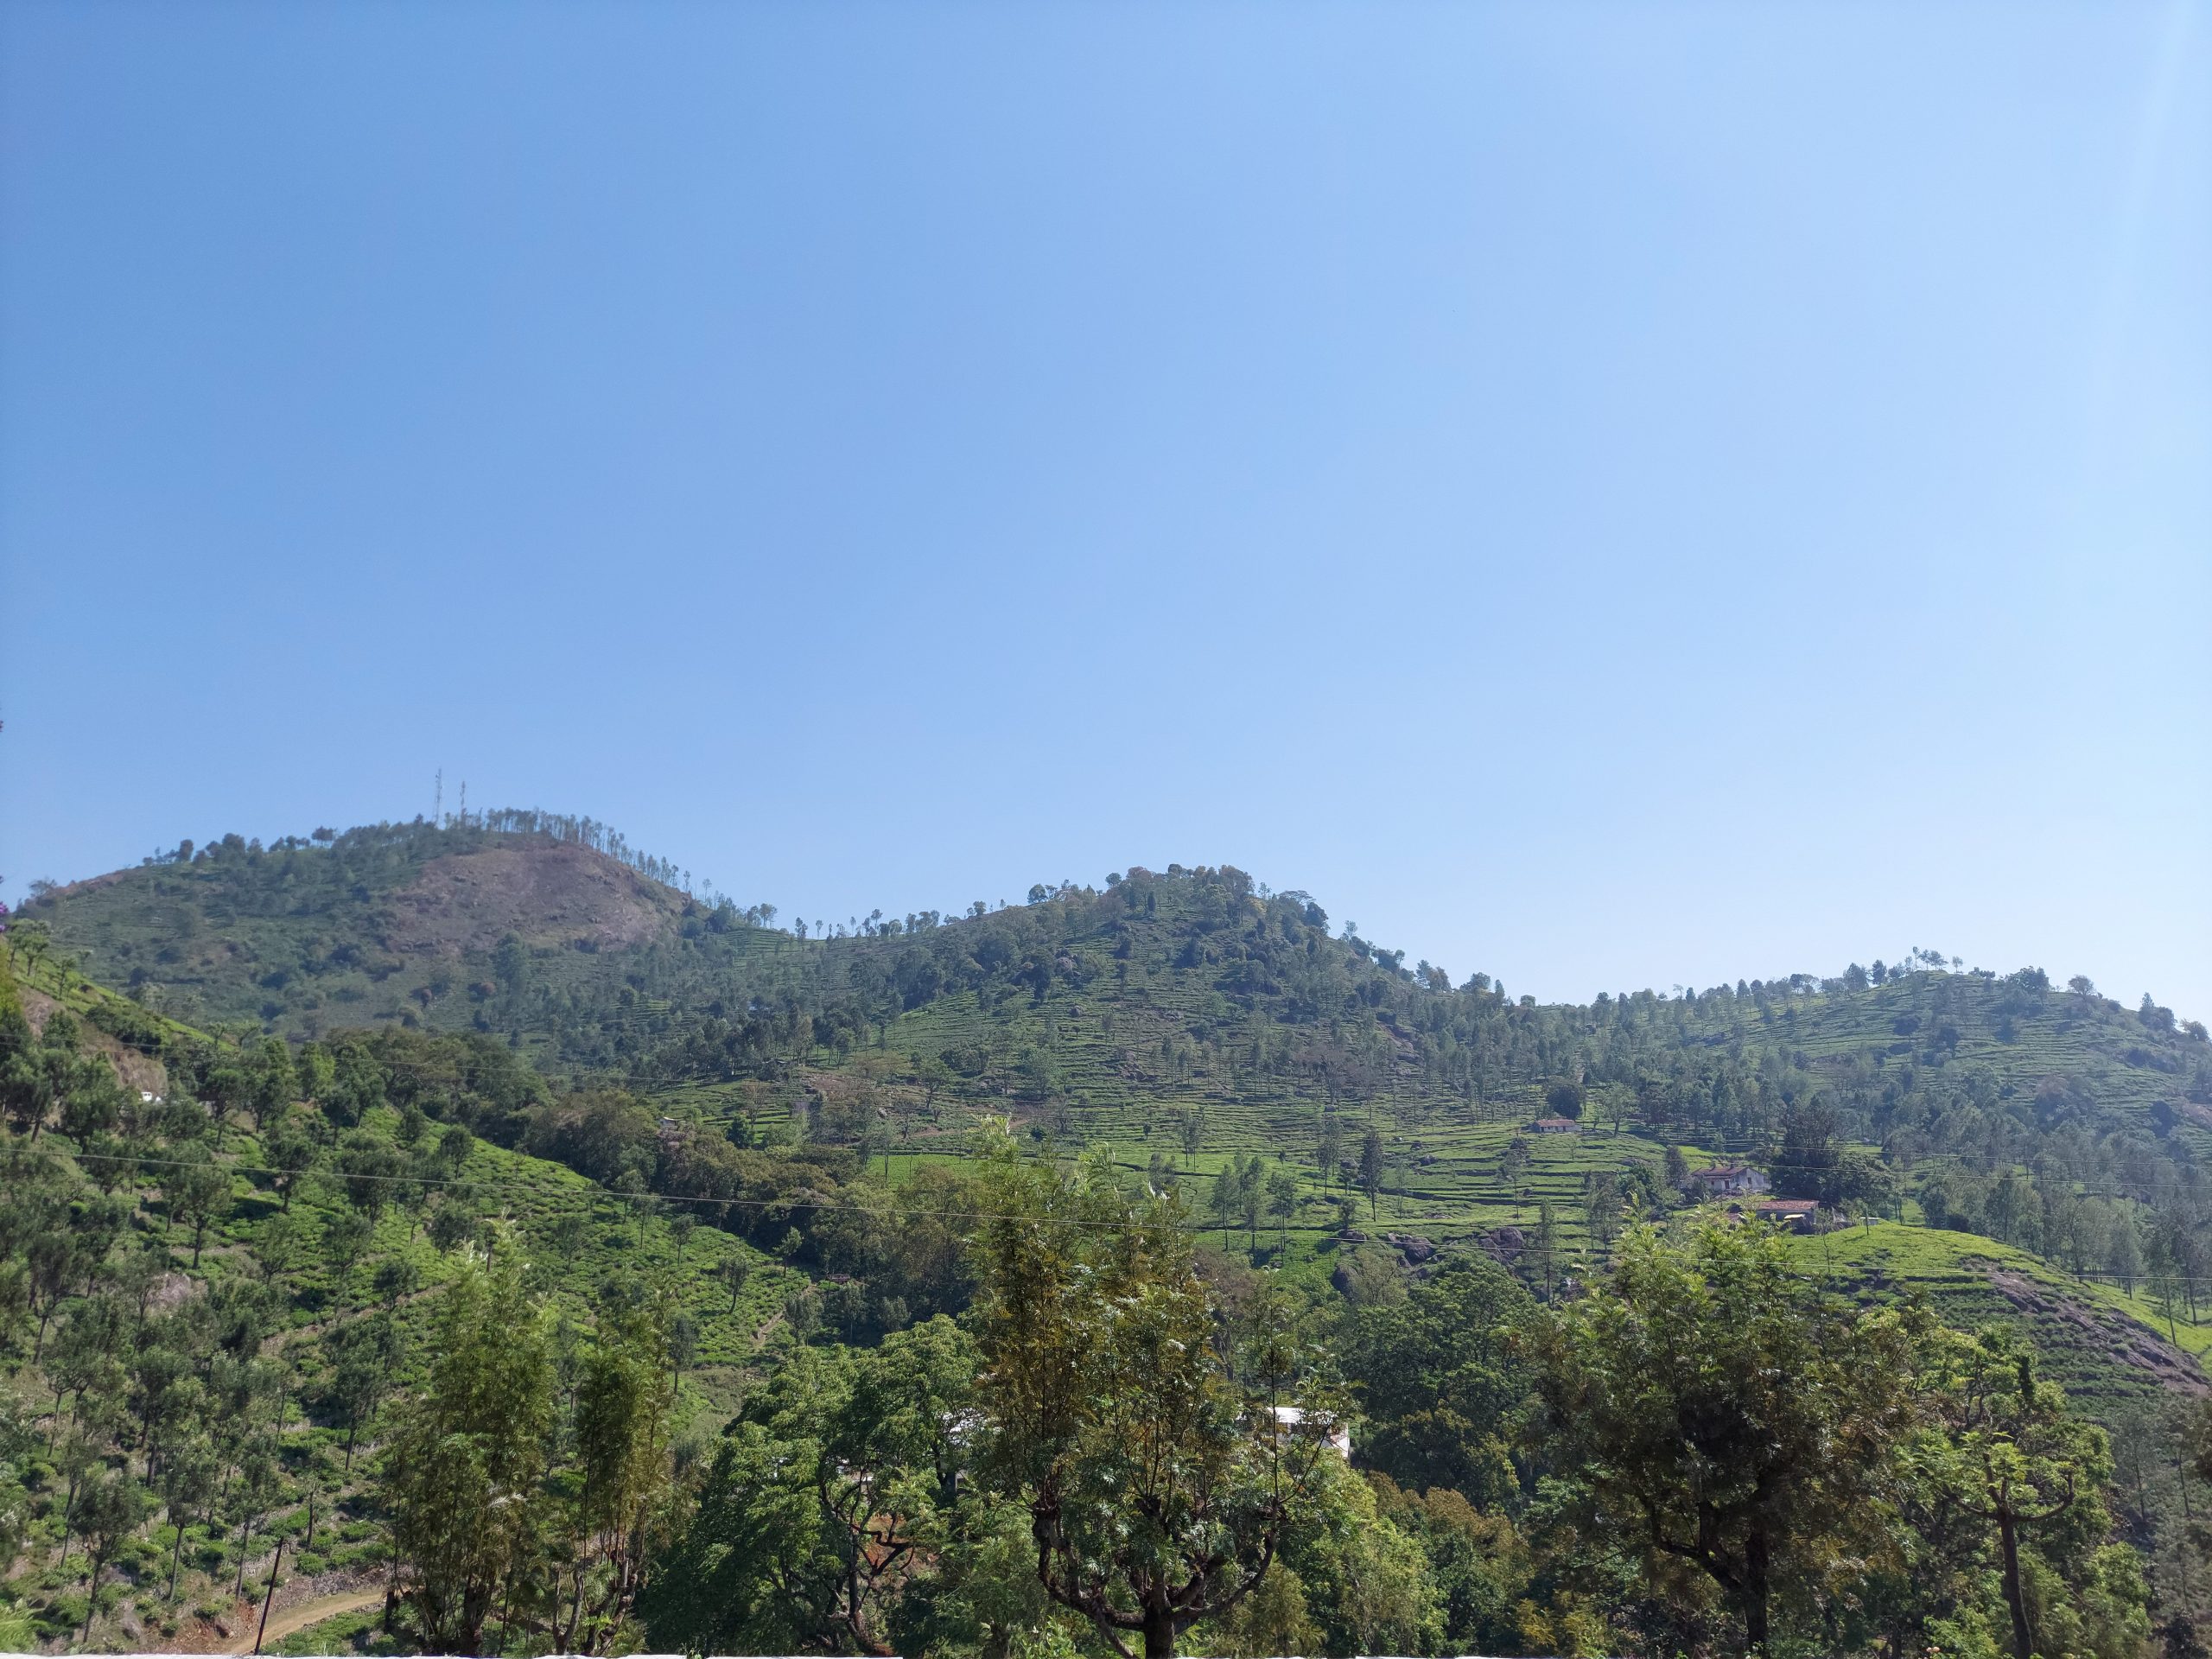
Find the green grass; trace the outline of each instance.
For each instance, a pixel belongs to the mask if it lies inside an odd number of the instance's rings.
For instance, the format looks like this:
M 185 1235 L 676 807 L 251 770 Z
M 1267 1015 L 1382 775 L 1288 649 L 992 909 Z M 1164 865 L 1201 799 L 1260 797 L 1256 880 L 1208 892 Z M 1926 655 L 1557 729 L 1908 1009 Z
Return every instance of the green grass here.
M 2049 1370 L 2092 1416 L 2108 1422 L 2129 1407 L 2159 1402 L 2177 1369 L 2171 1348 L 2195 1357 L 2212 1349 L 2212 1321 L 2192 1325 L 2181 1307 L 2170 1325 L 2164 1307 L 2148 1295 L 2070 1276 L 2038 1256 L 1975 1235 L 1884 1221 L 1795 1239 L 1792 1246 L 1802 1264 L 1840 1289 L 1870 1297 L 1921 1296 L 1943 1322 L 1967 1331 L 2001 1322 L 2029 1336 Z

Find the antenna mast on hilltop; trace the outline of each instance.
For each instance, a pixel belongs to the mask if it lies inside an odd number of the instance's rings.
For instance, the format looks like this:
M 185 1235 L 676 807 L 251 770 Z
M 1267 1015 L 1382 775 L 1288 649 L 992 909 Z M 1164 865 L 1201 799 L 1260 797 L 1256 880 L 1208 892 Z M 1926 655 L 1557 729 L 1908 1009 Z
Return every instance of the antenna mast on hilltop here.
M 434 810 L 432 823 L 435 824 L 442 823 L 442 767 L 435 772 L 434 785 Z

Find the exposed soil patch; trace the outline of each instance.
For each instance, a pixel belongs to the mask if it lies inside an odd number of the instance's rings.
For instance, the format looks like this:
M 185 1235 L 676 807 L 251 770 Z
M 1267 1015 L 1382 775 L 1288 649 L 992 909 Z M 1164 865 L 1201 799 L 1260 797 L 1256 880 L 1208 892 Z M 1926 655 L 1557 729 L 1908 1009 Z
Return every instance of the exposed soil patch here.
M 1993 1268 L 1987 1270 L 1989 1284 L 2016 1309 L 2033 1318 L 2052 1319 L 2070 1327 L 2084 1344 L 2102 1351 L 2116 1362 L 2147 1374 L 2166 1389 L 2200 1397 L 2212 1393 L 2212 1384 L 2196 1357 L 2177 1347 L 2148 1327 L 2118 1312 L 2096 1310 L 2053 1294 L 2030 1277 L 2011 1270 Z
M 385 1592 L 358 1569 L 343 1569 L 307 1578 L 291 1578 L 280 1586 L 270 1609 L 265 1642 L 271 1644 L 296 1630 L 345 1613 L 382 1605 Z M 146 1648 L 143 1651 L 210 1654 L 251 1654 L 262 1616 L 258 1598 L 240 1598 L 219 1618 L 188 1618 L 175 1637 Z M 266 1573 L 265 1558 L 259 1569 Z
M 110 1058 L 124 1086 L 157 1095 L 166 1093 L 166 1072 L 158 1059 L 127 1046 L 79 1016 L 81 1046 Z M 18 992 L 25 1015 L 34 1032 L 42 1033 L 53 1011 L 60 1005 L 54 998 L 27 985 L 19 985 Z
M 448 957 L 489 950 L 511 931 L 531 945 L 566 947 L 582 940 L 599 949 L 620 949 L 644 944 L 669 928 L 682 915 L 683 899 L 608 857 L 570 843 L 501 849 L 440 857 L 426 864 L 415 881 L 388 899 L 386 944 L 396 951 Z

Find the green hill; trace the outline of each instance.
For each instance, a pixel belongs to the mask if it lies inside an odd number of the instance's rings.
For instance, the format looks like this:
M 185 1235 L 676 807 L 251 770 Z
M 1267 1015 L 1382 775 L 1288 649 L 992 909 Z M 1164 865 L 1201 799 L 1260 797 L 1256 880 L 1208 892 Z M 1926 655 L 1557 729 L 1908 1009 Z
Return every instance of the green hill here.
M 1095 1148 L 1154 1179 L 1193 1179 L 1212 1201 L 1221 1173 L 1262 1158 L 1297 1173 L 1296 1204 L 1243 1222 L 1246 1243 L 1318 1280 L 1337 1273 L 1347 1222 L 1449 1249 L 1481 1244 L 1557 1279 L 1603 1248 L 1623 1211 L 1667 1204 L 1665 1150 L 1760 1160 L 1777 1185 L 1872 1217 L 1907 1215 L 2038 1254 L 2077 1282 L 2157 1292 L 2193 1323 L 2208 1260 L 2202 1170 L 2212 1116 L 2212 1046 L 2159 1008 L 2128 1009 L 2031 969 L 2002 977 L 1915 963 L 1542 1007 L 1479 973 L 1461 980 L 1332 927 L 1319 904 L 1225 868 L 1116 872 L 1097 887 L 1033 887 L 1024 906 L 858 920 L 824 937 L 671 887 L 677 873 L 591 821 L 498 813 L 251 843 L 233 836 L 54 892 L 24 912 L 64 963 L 176 1015 L 306 1039 L 359 1027 L 473 1034 L 575 1084 L 620 1085 L 647 1104 L 627 1132 L 639 1137 L 664 1113 L 720 1143 L 846 1147 L 899 1176 L 957 1160 L 978 1122 L 1007 1116 L 1037 1141 Z M 1580 1116 L 1579 1135 L 1529 1134 L 1548 1104 Z
M 655 879 L 673 873 L 591 823 L 506 812 L 448 825 L 383 825 L 259 847 L 235 838 L 60 889 L 26 909 L 61 960 L 176 1017 L 303 1038 L 375 1025 L 493 1035 L 554 1076 L 619 1082 L 692 1116 L 801 1123 L 809 1138 L 851 1144 L 889 1134 L 907 1152 L 954 1138 L 963 1113 L 1007 1112 L 1065 1142 L 1109 1142 L 1133 1154 L 1259 1152 L 1313 1164 L 1324 1185 L 1356 1161 L 1370 1126 L 1384 1141 L 1385 1186 L 1412 1216 L 1480 1219 L 1542 1199 L 1578 1199 L 1539 1158 L 1527 1183 L 1501 1173 L 1511 1129 L 1541 1114 L 1555 1089 L 1624 1152 L 1630 1131 L 1649 1156 L 1668 1141 L 1829 1166 L 1847 1145 L 1875 1149 L 1908 1188 L 1945 1165 L 1963 1170 L 1943 1212 L 1982 1224 L 1986 1177 L 2063 1166 L 2082 1197 L 2157 1203 L 2203 1154 L 2212 1110 L 2212 1046 L 2161 1009 L 2132 1011 L 2030 969 L 2002 978 L 1923 965 L 1745 982 L 1672 998 L 1642 991 L 1580 1006 L 1536 1007 L 1478 973 L 1455 985 L 1441 970 L 1339 933 L 1305 893 L 1274 893 L 1232 868 L 1118 872 L 1099 887 L 1033 888 L 1027 905 L 960 916 L 873 917 L 824 938 L 765 926 L 773 912 L 702 901 Z M 2026 1241 L 2000 1194 L 2000 1236 Z
M 226 1581 L 283 1528 L 303 1531 L 310 1487 L 348 1516 L 316 1562 L 340 1574 L 370 1535 L 340 1449 L 341 1332 L 391 1327 L 398 1355 L 418 1351 L 417 1301 L 471 1253 L 518 1248 L 581 1333 L 648 1304 L 687 1328 L 686 1411 L 705 1433 L 726 1416 L 758 1354 L 816 1334 L 864 1343 L 963 1300 L 960 1173 L 977 1131 L 993 1124 L 1187 1190 L 1224 1274 L 1268 1268 L 1323 1304 L 1387 1298 L 1450 1254 L 1484 1251 L 1545 1296 L 1593 1272 L 1625 1224 L 1682 1210 L 1686 1167 L 1744 1157 L 1853 1225 L 1801 1241 L 1806 1264 L 1864 1297 L 1920 1294 L 1951 1323 L 2014 1325 L 2145 1468 L 2171 1444 L 2171 1402 L 2201 1395 L 2212 1327 L 2205 1160 L 2212 1146 L 2212 1051 L 2200 1028 L 2024 970 L 2002 977 L 1915 963 L 1541 1007 L 1479 973 L 1459 979 L 1332 927 L 1318 903 L 1224 868 L 1117 872 L 1096 887 L 1035 887 L 1024 906 L 857 921 L 827 936 L 671 886 L 677 873 L 588 822 L 504 814 L 252 843 L 233 837 L 51 892 L 24 909 L 9 940 L 29 1023 L 75 1022 L 68 1048 L 114 1067 L 113 1122 L 11 1135 L 12 1185 L 94 1255 L 48 1293 L 42 1318 L 58 1336 L 159 1255 L 161 1294 L 211 1308 L 251 1288 L 260 1337 L 308 1409 L 277 1427 L 277 1494 L 264 1522 L 193 1535 L 178 1554 L 213 1618 Z M 73 1477 L 52 1462 L 32 1482 L 35 1568 L 16 1581 L 52 1636 L 83 1616 L 82 1557 L 66 1548 Z M 56 1434 L 77 1408 L 29 1325 L 18 1331 L 16 1420 Z M 2177 1494 L 2141 1479 L 2132 1527 L 2152 1559 L 2178 1531 Z M 178 1611 L 136 1588 L 104 1615 L 114 1640 L 150 1639 Z M 208 1160 L 224 1173 L 220 1201 L 199 1206 L 164 1173 Z M 150 1586 L 161 1533 L 147 1532 L 118 1584 Z M 209 1219 L 196 1266 L 183 1229 L 193 1212 Z M 193 1104 L 187 1118 L 130 1103 L 143 1095 Z M 751 1263 L 734 1304 L 717 1272 Z M 1534 1133 L 1539 1116 L 1571 1118 L 1572 1133 Z M 30 1230 L 10 1247 L 35 1278 Z
M 590 821 L 502 812 L 445 824 L 382 825 L 259 846 L 235 836 L 58 890 L 25 910 L 54 957 L 175 1017 L 307 1039 L 363 1027 L 478 1034 L 572 1083 L 620 1084 L 670 1115 L 760 1143 L 778 1135 L 914 1164 L 955 1156 L 975 1120 L 1004 1115 L 1056 1144 L 1105 1147 L 1135 1166 L 1211 1174 L 1227 1158 L 1261 1155 L 1305 1169 L 1306 1188 L 1287 1230 L 1321 1241 L 1355 1185 L 1369 1219 L 1453 1239 L 1534 1223 L 1547 1203 L 1556 1236 L 1580 1245 L 1592 1202 L 1650 1201 L 1667 1145 L 1763 1160 L 1782 1187 L 1880 1214 L 1918 1200 L 1929 1218 L 2042 1252 L 2086 1278 L 2162 1273 L 2193 1303 L 2201 1166 L 2212 1120 L 2212 1045 L 2161 1009 L 2126 1010 L 2086 988 L 2056 989 L 2038 969 L 2000 977 L 1915 963 L 1541 1007 L 1478 973 L 1462 980 L 1340 931 L 1305 893 L 1273 892 L 1230 868 L 1116 872 L 1098 887 L 1033 887 L 1027 905 L 956 916 L 873 917 L 822 938 L 667 886 L 675 872 Z M 1586 1132 L 1560 1139 L 1523 1132 L 1557 1100 Z

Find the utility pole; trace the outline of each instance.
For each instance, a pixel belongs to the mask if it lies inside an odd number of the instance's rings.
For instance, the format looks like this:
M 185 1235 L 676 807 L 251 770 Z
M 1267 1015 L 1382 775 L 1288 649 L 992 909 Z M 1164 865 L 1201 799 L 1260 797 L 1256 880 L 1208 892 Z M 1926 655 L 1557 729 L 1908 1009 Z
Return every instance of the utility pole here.
M 284 1539 L 281 1533 L 277 1539 L 276 1549 L 272 1560 L 268 1586 L 257 1628 L 253 1654 L 261 1654 L 270 1611 L 277 1583 Z

